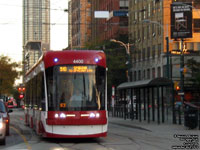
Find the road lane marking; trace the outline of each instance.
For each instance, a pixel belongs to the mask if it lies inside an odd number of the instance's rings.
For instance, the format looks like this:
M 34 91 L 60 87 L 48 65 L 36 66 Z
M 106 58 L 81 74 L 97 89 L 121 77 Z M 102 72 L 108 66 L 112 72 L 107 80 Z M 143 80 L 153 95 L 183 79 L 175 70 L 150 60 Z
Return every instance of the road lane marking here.
M 26 138 L 23 134 L 21 134 L 19 130 L 12 126 L 9 127 L 11 128 L 17 132 L 22 138 L 23 139 L 25 144 L 26 144 L 28 150 L 31 150 L 32 149 Z

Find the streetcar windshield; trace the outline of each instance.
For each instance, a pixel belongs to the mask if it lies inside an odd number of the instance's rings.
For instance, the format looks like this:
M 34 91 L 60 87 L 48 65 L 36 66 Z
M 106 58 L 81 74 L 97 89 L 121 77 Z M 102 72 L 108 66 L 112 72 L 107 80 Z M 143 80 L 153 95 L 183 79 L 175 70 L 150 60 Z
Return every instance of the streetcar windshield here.
M 47 77 L 48 101 L 48 109 L 53 111 L 79 111 L 84 110 L 82 111 L 93 110 L 104 110 L 105 108 L 105 68 L 97 66 L 91 65 L 64 65 L 60 66 L 55 66 L 46 70 Z

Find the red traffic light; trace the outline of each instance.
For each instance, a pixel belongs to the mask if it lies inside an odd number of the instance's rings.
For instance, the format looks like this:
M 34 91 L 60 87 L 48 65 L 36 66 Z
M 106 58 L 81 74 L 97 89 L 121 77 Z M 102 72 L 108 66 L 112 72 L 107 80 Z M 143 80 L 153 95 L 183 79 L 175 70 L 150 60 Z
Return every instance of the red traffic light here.
M 25 95 L 21 94 L 19 96 L 20 99 L 24 98 L 24 96 Z
M 18 87 L 18 92 L 25 92 L 26 88 L 25 90 L 25 87 Z

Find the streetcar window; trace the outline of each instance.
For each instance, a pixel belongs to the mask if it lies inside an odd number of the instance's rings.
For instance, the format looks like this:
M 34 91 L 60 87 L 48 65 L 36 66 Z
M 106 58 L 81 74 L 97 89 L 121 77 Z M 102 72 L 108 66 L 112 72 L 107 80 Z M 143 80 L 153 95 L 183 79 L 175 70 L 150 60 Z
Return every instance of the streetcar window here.
M 46 73 L 47 77 L 48 103 L 48 108 L 49 110 L 64 111 L 73 110 L 71 111 L 90 110 L 104 110 L 105 108 L 105 69 L 106 68 L 89 65 L 85 66 L 80 66 L 67 65 L 63 66 L 55 66 L 51 68 L 47 69 Z
M 44 85 L 44 72 L 41 72 L 36 75 L 38 76 L 36 76 L 30 80 L 25 84 L 26 90 L 24 102 L 26 108 L 30 107 L 31 108 L 38 109 L 40 108 L 42 110 L 46 110 L 44 109 L 45 107 L 42 108 L 42 103 L 45 103 Z

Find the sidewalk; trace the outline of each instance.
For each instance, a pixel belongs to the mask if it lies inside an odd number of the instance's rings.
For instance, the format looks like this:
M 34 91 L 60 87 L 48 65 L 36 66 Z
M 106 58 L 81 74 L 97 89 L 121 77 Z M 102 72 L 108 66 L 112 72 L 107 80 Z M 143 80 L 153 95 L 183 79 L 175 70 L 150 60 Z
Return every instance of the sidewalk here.
M 200 137 L 200 130 L 198 130 L 198 128 L 191 130 L 186 127 L 183 125 L 174 124 L 170 123 L 162 123 L 158 124 L 157 122 L 151 122 L 149 123 L 146 121 L 139 122 L 138 120 L 134 120 L 128 119 L 124 120 L 123 118 L 111 117 L 109 117 L 109 123 L 112 124 L 119 125 L 123 126 L 137 129 L 142 130 L 148 132 L 152 132 L 152 134 L 157 134 L 155 135 L 161 136 L 159 135 L 165 136 L 167 137 L 172 136 L 176 134 L 181 135 L 198 135 L 199 139 Z

